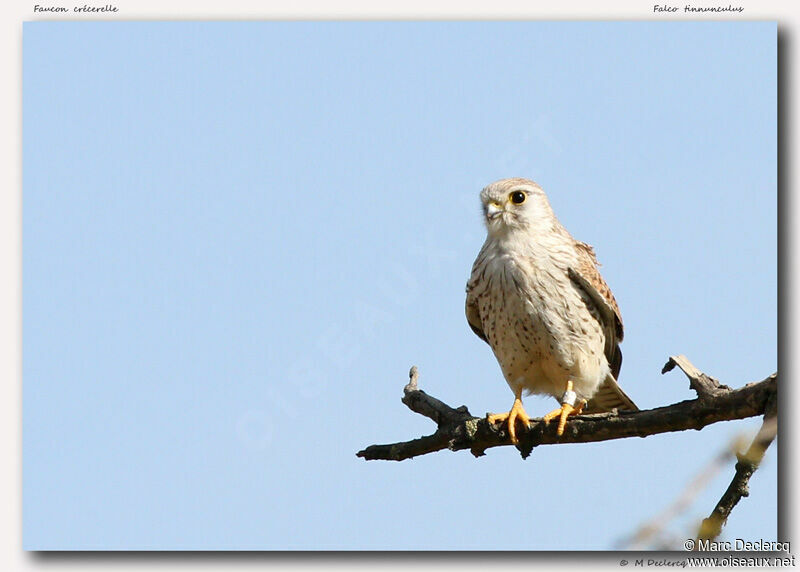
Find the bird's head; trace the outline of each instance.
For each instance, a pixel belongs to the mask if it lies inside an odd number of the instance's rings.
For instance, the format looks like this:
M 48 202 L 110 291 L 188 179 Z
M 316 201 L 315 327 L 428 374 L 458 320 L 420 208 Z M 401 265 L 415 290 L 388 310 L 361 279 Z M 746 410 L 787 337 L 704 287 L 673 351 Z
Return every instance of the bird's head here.
M 498 237 L 515 230 L 528 230 L 552 221 L 553 216 L 551 208 L 544 192 L 539 185 L 532 181 L 520 178 L 498 180 L 485 187 L 480 194 L 485 222 L 489 235 Z

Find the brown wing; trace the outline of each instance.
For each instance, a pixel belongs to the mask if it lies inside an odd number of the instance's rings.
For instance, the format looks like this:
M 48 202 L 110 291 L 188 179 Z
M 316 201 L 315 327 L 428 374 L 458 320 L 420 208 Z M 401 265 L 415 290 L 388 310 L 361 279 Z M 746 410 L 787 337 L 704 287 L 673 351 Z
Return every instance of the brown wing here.
M 487 246 L 485 242 L 473 264 L 470 278 L 466 286 L 466 295 L 465 310 L 468 323 L 475 334 L 488 344 L 488 340 L 486 334 L 484 333 L 478 306 L 478 294 L 486 288 L 485 265 L 486 250 Z
M 468 323 L 474 333 L 484 341 L 489 343 L 485 333 L 484 334 L 477 301 L 477 296 L 474 295 L 476 283 L 475 276 L 467 283 L 465 310 Z
M 622 319 L 618 305 L 610 289 L 602 277 L 598 269 L 598 264 L 593 247 L 577 240 L 575 245 L 579 260 L 577 267 L 570 270 L 570 277 L 594 300 L 604 319 L 609 321 L 609 325 L 613 325 L 613 330 L 617 341 L 622 341 L 624 336 Z
M 482 329 L 482 327 L 479 314 L 475 305 L 470 305 L 468 301 L 466 309 L 467 320 L 473 332 L 485 342 L 489 343 L 487 338 Z
M 587 412 L 596 411 L 608 411 L 614 408 L 632 410 L 638 409 L 633 402 L 622 390 L 616 382 L 621 368 L 622 356 L 619 344 L 624 335 L 622 319 L 618 305 L 611 291 L 598 270 L 598 264 L 593 247 L 577 240 L 575 246 L 578 256 L 578 263 L 575 268 L 569 268 L 569 275 L 575 285 L 586 293 L 598 312 L 606 338 L 605 353 L 610 365 L 612 377 L 604 380 L 597 392 L 586 408 Z

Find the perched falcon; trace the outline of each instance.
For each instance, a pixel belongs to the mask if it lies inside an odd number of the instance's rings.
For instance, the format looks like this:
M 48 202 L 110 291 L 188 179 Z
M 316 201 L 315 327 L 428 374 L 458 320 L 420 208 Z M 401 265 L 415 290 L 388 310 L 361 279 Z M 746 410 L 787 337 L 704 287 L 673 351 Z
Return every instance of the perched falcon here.
M 592 246 L 574 239 L 555 217 L 544 191 L 535 183 L 521 178 L 499 180 L 485 187 L 480 194 L 488 236 L 474 263 L 467 286 L 466 317 L 473 331 L 490 345 L 515 396 L 514 404 L 508 413 L 489 415 L 492 423 L 508 422 L 508 429 L 512 442 L 516 443 L 516 420 L 528 425 L 530 420 L 522 406 L 522 392 L 551 395 L 561 402 L 561 407 L 545 416 L 545 423 L 559 417 L 558 435 L 562 435 L 569 414 L 638 409 L 617 384 L 622 358 L 619 344 L 623 337 L 623 325 L 616 300 L 597 269 L 598 264 Z

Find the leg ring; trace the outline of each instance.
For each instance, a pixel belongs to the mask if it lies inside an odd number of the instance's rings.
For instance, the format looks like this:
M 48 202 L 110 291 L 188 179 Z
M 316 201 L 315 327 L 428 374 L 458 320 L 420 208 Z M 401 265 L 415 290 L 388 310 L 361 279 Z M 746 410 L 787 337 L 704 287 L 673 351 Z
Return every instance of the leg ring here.
M 567 405 L 574 406 L 576 402 L 577 398 L 576 394 L 572 389 L 568 389 L 564 394 L 561 401 L 562 405 Z

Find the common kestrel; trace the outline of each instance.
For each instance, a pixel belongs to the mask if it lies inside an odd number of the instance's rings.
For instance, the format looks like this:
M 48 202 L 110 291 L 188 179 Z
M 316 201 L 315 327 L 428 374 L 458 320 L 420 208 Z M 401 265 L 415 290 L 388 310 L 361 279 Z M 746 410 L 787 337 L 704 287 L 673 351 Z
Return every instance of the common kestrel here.
M 562 407 L 544 416 L 545 423 L 559 417 L 558 435 L 562 435 L 569 414 L 638 409 L 616 382 L 622 359 L 619 343 L 623 338 L 623 326 L 617 302 L 598 270 L 598 264 L 592 246 L 574 239 L 556 218 L 544 192 L 535 182 L 520 178 L 499 180 L 485 187 L 480 193 L 488 236 L 474 263 L 467 286 L 466 309 L 467 320 L 474 332 L 491 346 L 515 399 L 509 413 L 490 415 L 489 420 L 495 423 L 507 422 L 511 441 L 517 443 L 516 420 L 528 425 L 530 420 L 522 406 L 522 393 L 551 395 L 560 401 Z

